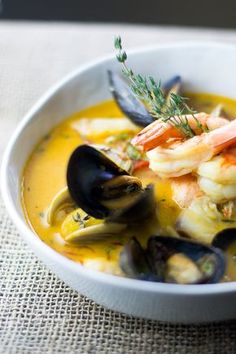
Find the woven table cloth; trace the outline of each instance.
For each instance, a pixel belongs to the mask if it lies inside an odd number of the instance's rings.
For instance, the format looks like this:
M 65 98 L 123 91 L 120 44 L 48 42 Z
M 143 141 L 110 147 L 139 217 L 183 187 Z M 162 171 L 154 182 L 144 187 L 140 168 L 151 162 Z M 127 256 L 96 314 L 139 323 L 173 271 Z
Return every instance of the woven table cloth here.
M 195 325 L 170 324 L 131 317 L 106 309 L 71 289 L 47 269 L 32 253 L 22 240 L 7 214 L 1 200 L 0 208 L 0 354 L 31 353 L 37 354 L 50 353 L 135 353 L 192 353 L 205 354 L 236 353 L 236 321 Z M 126 48 L 136 46 L 181 41 L 210 40 L 236 43 L 236 31 L 209 30 L 169 27 L 88 24 L 2 22 L 0 26 L 0 155 L 17 124 L 32 105 L 48 88 L 63 76 L 83 63 L 113 51 L 113 35 L 121 34 Z

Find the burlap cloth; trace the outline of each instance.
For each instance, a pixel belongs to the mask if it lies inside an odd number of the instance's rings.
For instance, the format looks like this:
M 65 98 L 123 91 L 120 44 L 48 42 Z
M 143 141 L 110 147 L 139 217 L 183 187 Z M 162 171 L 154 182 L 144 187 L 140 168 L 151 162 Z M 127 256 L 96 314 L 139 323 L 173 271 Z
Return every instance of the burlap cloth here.
M 46 269 L 35 257 L 21 239 L 1 203 L 0 208 L 0 231 L 1 235 L 0 250 L 0 354 L 17 353 L 32 353 L 36 354 L 51 353 L 202 353 L 236 353 L 236 321 L 214 324 L 200 325 L 176 325 L 134 318 L 105 309 L 72 290 Z M 146 44 L 189 39 L 209 39 L 236 42 L 236 31 L 209 31 L 173 28 L 118 26 L 51 24 L 33 24 L 1 22 L 0 27 L 0 144 L 1 153 L 17 123 L 34 102 L 51 84 L 82 63 L 112 51 L 113 36 L 118 33 L 122 35 L 127 47 Z

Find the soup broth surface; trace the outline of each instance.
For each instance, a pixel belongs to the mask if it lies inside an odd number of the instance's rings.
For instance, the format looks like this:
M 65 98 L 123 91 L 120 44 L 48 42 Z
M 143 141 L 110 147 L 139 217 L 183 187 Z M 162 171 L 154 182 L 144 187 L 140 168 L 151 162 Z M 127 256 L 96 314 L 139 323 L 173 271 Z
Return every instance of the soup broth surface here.
M 38 236 L 48 245 L 63 255 L 90 268 L 118 275 L 123 275 L 119 265 L 119 257 L 122 247 L 129 238 L 135 236 L 145 247 L 148 236 L 155 234 L 174 234 L 174 225 L 181 209 L 177 203 L 172 199 L 172 191 L 168 180 L 161 180 L 151 171 L 147 169 L 141 169 L 135 174 L 142 180 L 143 186 L 153 182 L 155 189 L 155 193 L 157 201 L 157 215 L 148 223 L 141 224 L 137 228 L 133 227 L 125 230 L 115 237 L 109 237 L 102 241 L 73 244 L 66 243 L 61 235 L 61 225 L 66 215 L 64 210 L 58 213 L 54 226 L 48 226 L 46 219 L 47 210 L 53 198 L 66 184 L 66 169 L 70 155 L 77 146 L 84 143 L 106 144 L 109 137 L 105 136 L 94 140 L 84 140 L 74 128 L 74 124 L 83 118 L 95 119 L 99 117 L 114 119 L 125 116 L 117 107 L 114 101 L 107 101 L 77 113 L 67 118 L 50 132 L 38 143 L 25 166 L 22 179 L 22 202 L 26 219 Z M 225 116 L 232 118 L 236 117 L 236 101 L 223 97 L 206 94 L 196 94 L 188 93 L 184 95 L 190 98 L 190 105 L 199 111 L 210 112 L 218 104 L 223 104 Z M 234 245 L 231 249 L 228 258 L 227 280 L 236 280 L 235 261 L 232 260 L 236 250 Z

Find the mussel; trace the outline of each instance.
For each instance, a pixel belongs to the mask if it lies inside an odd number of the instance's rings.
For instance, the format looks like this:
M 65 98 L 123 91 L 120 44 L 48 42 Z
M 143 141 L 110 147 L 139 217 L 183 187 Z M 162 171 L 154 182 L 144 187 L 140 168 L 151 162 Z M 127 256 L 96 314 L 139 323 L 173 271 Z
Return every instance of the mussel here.
M 166 93 L 166 101 L 169 103 L 171 99 L 171 95 L 174 94 L 178 94 L 180 92 L 182 81 L 180 76 L 178 75 L 176 75 L 168 81 L 166 82 L 163 88 Z
M 103 240 L 107 237 L 117 235 L 127 227 L 127 225 L 119 223 L 115 223 L 111 222 L 107 223 L 100 219 L 96 219 L 90 216 L 81 209 L 77 208 L 66 216 L 61 226 L 61 234 L 65 241 L 71 243 L 91 242 L 92 241 Z
M 165 83 L 163 87 L 164 91 L 170 93 L 168 92 L 179 93 L 182 84 L 182 80 L 180 75 L 176 75 L 173 77 Z
M 120 266 L 124 273 L 129 277 L 160 282 L 187 284 L 217 283 L 223 276 L 225 271 L 225 258 L 221 250 L 212 246 L 205 245 L 182 238 L 177 238 L 166 236 L 151 236 L 148 240 L 146 249 L 143 248 L 135 238 L 131 239 L 124 247 L 120 256 Z
M 67 169 L 67 183 L 70 195 L 77 205 L 89 215 L 97 219 L 104 219 L 109 222 L 130 223 L 142 220 L 155 211 L 155 201 L 153 189 L 152 185 L 143 188 L 140 180 L 136 177 L 132 176 L 119 165 L 108 155 L 107 150 L 103 151 L 91 145 L 81 145 L 73 152 L 70 158 Z
M 150 124 L 155 120 L 150 114 L 143 103 L 138 99 L 126 83 L 121 79 L 119 75 L 110 70 L 109 69 L 108 74 L 109 84 L 110 90 L 117 104 L 121 110 L 132 122 L 141 127 L 145 127 Z M 180 76 L 174 76 L 163 86 L 163 90 L 166 96 L 166 100 L 169 101 L 172 93 L 177 94 L 180 89 L 182 81 Z
M 60 208 L 64 208 L 73 207 L 74 203 L 70 196 L 69 192 L 67 187 L 64 187 L 55 195 L 51 202 L 47 211 L 47 222 L 49 225 L 53 225 L 57 213 Z
M 139 126 L 144 127 L 148 125 L 154 121 L 154 119 L 149 113 L 142 102 L 136 98 L 134 94 L 127 84 L 114 72 L 109 70 L 108 75 L 110 90 L 115 100 L 122 112 L 136 124 Z
M 234 243 L 236 244 L 236 228 L 227 228 L 217 233 L 214 238 L 212 242 L 212 245 L 225 251 Z
M 156 277 L 151 270 L 148 260 L 147 255 L 145 251 L 135 237 L 132 237 L 125 245 L 120 255 L 120 266 L 123 272 L 130 277 L 142 280 L 156 281 Z
M 118 234 L 122 231 L 126 229 L 127 224 L 118 223 L 114 222 L 106 222 L 101 219 L 97 219 L 87 214 L 86 212 L 79 208 L 75 208 L 75 204 L 73 200 L 70 195 L 67 186 L 66 188 L 61 189 L 52 200 L 47 210 L 46 217 L 47 224 L 51 226 L 56 224 L 64 218 L 61 224 L 60 231 L 62 237 L 66 242 L 71 243 L 91 242 L 92 241 L 103 240 L 109 236 L 113 236 Z
M 226 258 L 226 271 L 224 277 L 224 281 L 236 281 L 236 276 L 235 272 L 236 268 L 236 228 L 227 228 L 217 233 L 214 238 L 212 244 L 215 247 L 217 247 L 223 251 Z

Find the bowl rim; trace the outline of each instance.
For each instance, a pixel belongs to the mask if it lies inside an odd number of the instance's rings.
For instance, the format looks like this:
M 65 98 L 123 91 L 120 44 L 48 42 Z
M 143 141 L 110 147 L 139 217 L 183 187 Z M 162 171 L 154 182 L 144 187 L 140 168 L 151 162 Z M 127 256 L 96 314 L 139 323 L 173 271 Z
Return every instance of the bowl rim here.
M 35 233 L 26 220 L 23 220 L 18 212 L 10 193 L 7 170 L 16 141 L 28 123 L 32 120 L 39 109 L 48 101 L 52 98 L 57 91 L 71 80 L 96 66 L 107 62 L 108 63 L 114 58 L 114 54 L 108 54 L 86 64 L 81 65 L 58 81 L 46 91 L 26 114 L 16 128 L 11 137 L 4 152 L 1 167 L 1 191 L 4 203 L 11 219 L 25 240 L 34 249 L 36 246 L 40 250 L 42 255 L 47 257 L 56 263 L 60 263 L 64 269 L 88 278 L 93 281 L 108 285 L 125 289 L 130 289 L 142 292 L 159 293 L 169 295 L 199 296 L 232 293 L 236 292 L 236 282 L 231 282 L 212 284 L 203 284 L 189 285 L 162 283 L 152 282 L 122 277 L 94 270 L 89 269 L 78 263 L 65 257 L 53 249 L 41 240 L 39 236 Z M 236 50 L 236 45 L 232 43 L 223 43 L 219 41 L 210 41 L 182 41 L 165 44 L 157 44 L 134 48 L 127 51 L 130 57 L 147 52 L 154 52 L 167 49 L 184 48 L 188 47 L 197 48 L 224 48 Z

